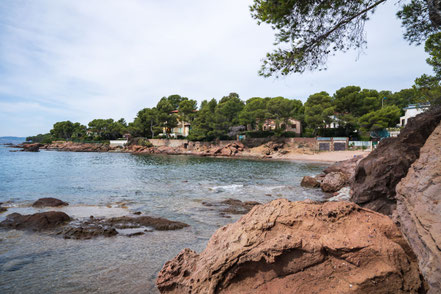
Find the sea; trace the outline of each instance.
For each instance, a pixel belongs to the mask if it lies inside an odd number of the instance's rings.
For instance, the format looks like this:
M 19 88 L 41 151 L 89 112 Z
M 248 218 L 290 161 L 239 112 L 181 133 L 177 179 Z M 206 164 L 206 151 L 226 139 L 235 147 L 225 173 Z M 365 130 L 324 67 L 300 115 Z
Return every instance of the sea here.
M 68 202 L 69 206 L 61 209 L 73 218 L 104 217 L 131 215 L 135 212 L 187 223 L 190 227 L 174 231 L 154 231 L 135 237 L 118 236 L 108 238 L 102 237 L 90 240 L 69 240 L 52 234 L 0 229 L 0 293 L 158 293 L 155 283 L 157 275 L 164 263 L 186 248 L 201 252 L 214 232 L 221 227 L 237 220 L 239 215 L 224 216 L 215 208 L 203 205 L 203 202 L 219 202 L 230 198 L 266 203 L 278 198 L 285 198 L 293 201 L 309 199 L 321 200 L 325 197 L 319 190 L 300 187 L 302 176 L 319 174 L 326 165 L 317 163 L 180 156 L 150 155 L 135 155 L 123 153 L 94 153 L 49 151 L 31 152 L 11 152 L 17 150 L 0 144 L 0 200 L 9 210 L 0 214 L 0 222 L 11 212 L 27 214 L 48 210 L 31 208 L 32 202 L 43 197 L 54 197 Z

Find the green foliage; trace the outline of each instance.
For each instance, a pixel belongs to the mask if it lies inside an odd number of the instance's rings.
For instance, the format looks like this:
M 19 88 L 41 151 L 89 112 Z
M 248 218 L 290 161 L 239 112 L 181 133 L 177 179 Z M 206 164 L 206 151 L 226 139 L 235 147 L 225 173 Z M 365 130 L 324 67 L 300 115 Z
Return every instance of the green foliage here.
M 252 17 L 257 20 L 257 24 L 268 23 L 275 31 L 275 44 L 280 46 L 271 53 L 268 53 L 259 73 L 266 77 L 274 75 L 286 75 L 292 72 L 302 73 L 306 70 L 320 70 L 325 69 L 328 56 L 340 51 L 345 52 L 351 49 L 360 49 L 366 46 L 364 27 L 365 23 L 378 6 L 387 0 L 332 1 L 306 0 L 255 0 L 250 8 Z M 402 20 L 406 31 L 404 38 L 411 43 L 418 43 L 425 39 L 429 34 L 440 30 L 441 26 L 440 8 L 436 0 L 413 0 L 403 6 L 398 15 Z
M 400 109 L 396 106 L 387 106 L 379 110 L 371 112 L 360 117 L 359 122 L 362 132 L 375 131 L 387 128 L 388 127 L 395 127 L 399 120 L 401 113 Z
M 58 139 L 62 139 L 66 140 L 73 139 L 80 139 L 85 137 L 87 128 L 79 123 L 73 123 L 69 121 L 61 121 L 63 122 L 58 122 L 53 125 L 53 129 L 49 131 L 53 138 Z
M 271 137 L 275 135 L 274 131 L 248 131 L 244 134 L 246 134 L 247 138 L 264 138 Z
M 213 126 L 215 123 L 215 111 L 217 106 L 217 102 L 214 98 L 209 102 L 205 99 L 201 104 L 200 109 L 195 118 L 191 126 L 190 135 L 189 133 L 188 139 L 194 141 L 212 141 L 215 137 L 213 134 Z
M 325 128 L 327 124 L 329 124 L 333 121 L 332 117 L 334 113 L 334 107 L 332 104 L 332 100 L 328 93 L 324 92 L 320 92 L 310 96 L 305 104 L 305 120 L 309 127 L 314 129 Z
M 212 125 L 212 135 L 218 138 L 228 134 L 230 128 L 240 124 L 239 118 L 239 114 L 244 107 L 244 102 L 240 99 L 238 94 L 234 93 L 230 93 L 228 96 L 224 96 L 217 105 L 215 110 L 214 117 L 214 122 Z
M 138 112 L 136 117 L 133 123 L 129 123 L 128 130 L 133 136 L 138 137 L 147 137 L 152 138 L 161 131 L 159 124 L 158 112 L 156 108 L 144 108 Z
M 88 123 L 89 131 L 91 132 L 91 136 L 96 140 L 114 140 L 122 137 L 126 130 L 126 126 L 124 125 L 125 121 L 123 120 L 115 121 L 112 119 L 95 119 Z
M 29 142 L 37 143 L 50 144 L 54 140 L 51 134 L 49 133 L 45 134 L 39 134 L 35 136 L 31 136 L 26 138 L 26 141 Z

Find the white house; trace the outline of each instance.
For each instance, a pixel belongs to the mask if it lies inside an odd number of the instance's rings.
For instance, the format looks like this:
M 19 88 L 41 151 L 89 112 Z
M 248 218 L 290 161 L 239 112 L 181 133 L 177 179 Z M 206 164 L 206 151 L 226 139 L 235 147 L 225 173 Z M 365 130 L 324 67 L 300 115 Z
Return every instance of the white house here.
M 422 113 L 427 110 L 430 106 L 430 103 L 424 103 L 422 104 L 412 104 L 403 109 L 405 110 L 405 115 L 401 117 L 400 118 L 400 122 L 399 126 L 404 127 L 407 123 L 409 118 L 411 118 L 417 116 L 417 115 Z

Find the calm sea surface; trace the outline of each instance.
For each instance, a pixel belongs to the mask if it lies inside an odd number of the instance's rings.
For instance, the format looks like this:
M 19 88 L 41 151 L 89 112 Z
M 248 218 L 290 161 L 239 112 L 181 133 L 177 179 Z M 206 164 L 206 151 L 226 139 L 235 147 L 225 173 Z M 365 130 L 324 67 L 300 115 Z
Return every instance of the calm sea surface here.
M 5 202 L 9 208 L 8 212 L 0 214 L 0 221 L 10 212 L 33 213 L 38 211 L 29 206 L 40 197 L 55 197 L 71 203 L 63 211 L 76 218 L 84 218 L 90 216 L 112 216 L 127 215 L 138 210 L 145 215 L 162 217 L 187 223 L 190 227 L 176 231 L 154 231 L 141 236 L 129 238 L 122 236 L 89 240 L 67 240 L 47 234 L 0 230 L 0 293 L 158 293 L 154 285 L 157 273 L 165 262 L 187 247 L 199 252 L 204 248 L 209 238 L 219 227 L 236 220 L 238 216 L 227 218 L 220 216 L 218 211 L 202 205 L 201 201 L 219 201 L 231 198 L 258 201 L 264 203 L 280 197 L 291 200 L 322 199 L 323 195 L 319 191 L 300 187 L 301 178 L 305 175 L 315 175 L 325 167 L 319 164 L 230 159 L 203 158 L 186 156 L 149 156 L 113 153 L 80 153 L 45 151 L 36 153 L 10 152 L 11 149 L 0 146 L 0 202 Z

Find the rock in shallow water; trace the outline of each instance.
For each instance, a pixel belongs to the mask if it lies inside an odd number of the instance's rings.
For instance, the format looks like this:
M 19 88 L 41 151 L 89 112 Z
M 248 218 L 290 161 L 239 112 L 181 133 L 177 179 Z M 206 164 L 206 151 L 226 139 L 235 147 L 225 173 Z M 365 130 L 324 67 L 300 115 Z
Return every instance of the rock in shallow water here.
M 330 172 L 324 177 L 320 185 L 323 192 L 336 192 L 340 190 L 347 183 L 347 179 L 345 175 L 343 173 L 339 172 Z
M 320 187 L 320 183 L 316 178 L 309 176 L 304 176 L 301 182 L 301 186 L 304 187 L 312 188 L 316 188 Z
M 344 202 L 313 203 L 309 202 L 291 202 L 282 198 L 266 204 L 257 206 L 235 223 L 220 228 L 211 238 L 205 250 L 200 255 L 189 249 L 183 250 L 177 257 L 166 263 L 158 275 L 157 286 L 162 293 L 350 293 L 417 293 L 422 284 L 415 255 L 414 255 L 398 229 L 388 217 L 360 207 L 352 203 Z
M 13 213 L 7 216 L 5 220 L 0 223 L 0 226 L 11 229 L 30 230 L 38 231 L 56 228 L 57 226 L 63 225 L 71 220 L 69 216 L 63 212 L 53 211 L 37 213 L 30 215 L 22 215 L 18 213 Z
M 68 203 L 58 199 L 50 197 L 46 198 L 41 198 L 36 201 L 31 205 L 34 207 L 54 207 L 67 206 L 68 204 Z
M 401 230 L 407 238 L 411 246 L 419 259 L 420 268 L 430 287 L 429 293 L 441 293 L 441 123 L 427 140 L 420 152 L 420 157 L 411 167 L 406 175 L 396 187 L 397 208 L 394 214 L 394 218 L 400 226 Z

